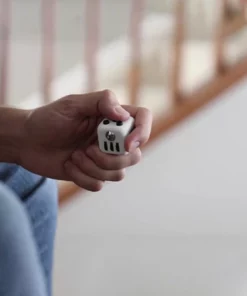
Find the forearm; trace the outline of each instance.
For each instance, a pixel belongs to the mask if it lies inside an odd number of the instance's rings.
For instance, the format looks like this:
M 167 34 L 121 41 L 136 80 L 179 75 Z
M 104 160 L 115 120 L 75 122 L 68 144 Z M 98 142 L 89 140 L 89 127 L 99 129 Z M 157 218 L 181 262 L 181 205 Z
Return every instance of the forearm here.
M 12 108 L 4 107 L 0 107 L 0 162 L 18 163 L 19 156 L 19 152 L 23 141 L 24 135 L 24 128 L 27 115 L 27 111 Z

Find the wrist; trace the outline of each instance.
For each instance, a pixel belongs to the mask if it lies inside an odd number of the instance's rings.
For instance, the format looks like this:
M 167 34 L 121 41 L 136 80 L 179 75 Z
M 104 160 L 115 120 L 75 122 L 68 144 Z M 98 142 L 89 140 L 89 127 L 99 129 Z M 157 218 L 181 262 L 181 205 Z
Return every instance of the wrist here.
M 11 108 L 0 107 L 0 162 L 16 163 L 19 164 L 20 160 L 20 153 L 24 145 L 25 133 L 25 125 L 29 112 L 30 111 Z

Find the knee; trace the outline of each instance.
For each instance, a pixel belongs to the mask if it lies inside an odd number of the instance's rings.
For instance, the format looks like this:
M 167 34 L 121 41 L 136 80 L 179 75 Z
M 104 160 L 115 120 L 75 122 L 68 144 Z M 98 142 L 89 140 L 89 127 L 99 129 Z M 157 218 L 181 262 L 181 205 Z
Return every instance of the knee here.
M 25 205 L 32 223 L 34 229 L 38 227 L 42 224 L 45 224 L 50 227 L 50 231 L 56 227 L 56 223 L 58 211 L 58 190 L 56 181 L 50 179 L 46 179 L 36 190 L 28 199 L 25 203 Z
M 36 202 L 39 203 L 41 209 L 42 207 L 46 212 L 50 212 L 51 215 L 57 215 L 58 205 L 58 190 L 57 181 L 49 179 L 45 179 L 44 181 L 36 190 L 30 197 L 30 201 L 34 200 L 36 197 Z
M 15 194 L 2 183 L 0 181 L 0 246 L 3 247 L 9 244 L 14 241 L 21 239 L 20 233 L 24 230 L 28 228 L 29 226 L 27 215 L 24 207 L 21 202 Z
M 0 295 L 46 295 L 45 284 L 34 243 L 31 228 L 26 210 L 23 204 L 17 196 L 7 187 L 4 184 L 0 183 Z

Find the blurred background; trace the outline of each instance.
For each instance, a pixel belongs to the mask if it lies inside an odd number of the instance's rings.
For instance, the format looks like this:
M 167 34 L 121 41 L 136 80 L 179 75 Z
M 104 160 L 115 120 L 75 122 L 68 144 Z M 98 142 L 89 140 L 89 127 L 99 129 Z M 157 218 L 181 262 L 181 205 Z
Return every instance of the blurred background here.
M 94 194 L 86 192 L 69 183 L 59 182 L 61 200 L 56 248 L 54 279 L 54 295 L 123 296 L 164 296 L 244 296 L 247 292 L 247 215 L 246 158 L 247 144 L 245 130 L 247 123 L 247 33 L 246 2 L 240 0 L 40 0 L 0 0 L 1 37 L 0 42 L 0 83 L 1 103 L 26 108 L 32 108 L 72 93 L 79 93 L 107 88 L 115 92 L 122 103 L 141 105 L 151 109 L 155 118 L 150 144 L 143 149 L 143 160 L 139 165 L 128 170 L 127 178 L 119 184 L 108 184 L 102 192 Z

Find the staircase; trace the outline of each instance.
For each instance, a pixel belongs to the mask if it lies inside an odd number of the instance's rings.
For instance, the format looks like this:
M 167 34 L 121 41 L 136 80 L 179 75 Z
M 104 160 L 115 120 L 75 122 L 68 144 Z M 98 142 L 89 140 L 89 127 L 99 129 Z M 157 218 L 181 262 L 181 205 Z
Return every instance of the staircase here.
M 86 2 L 85 55 L 84 63 L 79 65 L 58 79 L 53 80 L 54 42 L 54 26 L 55 0 L 47 2 L 43 0 L 43 46 L 42 91 L 34 94 L 20 105 L 25 108 L 37 106 L 73 92 L 83 92 L 106 88 L 115 91 L 121 103 L 139 105 L 150 108 L 154 115 L 155 119 L 150 142 L 163 135 L 168 129 L 172 128 L 214 99 L 227 88 L 237 82 L 247 74 L 247 34 L 246 1 L 238 0 L 177 0 L 160 2 L 159 13 L 146 13 L 146 4 L 144 0 L 132 0 L 128 34 L 121 36 L 103 48 L 100 45 L 101 28 L 100 24 L 102 0 L 87 0 Z M 1 52 L 0 86 L 1 104 L 7 104 L 7 98 L 6 93 L 11 9 L 8 0 L 1 2 L 0 10 L 2 23 L 2 31 L 5 37 L 0 40 Z M 67 200 L 79 189 L 74 184 L 60 182 L 61 203 Z

